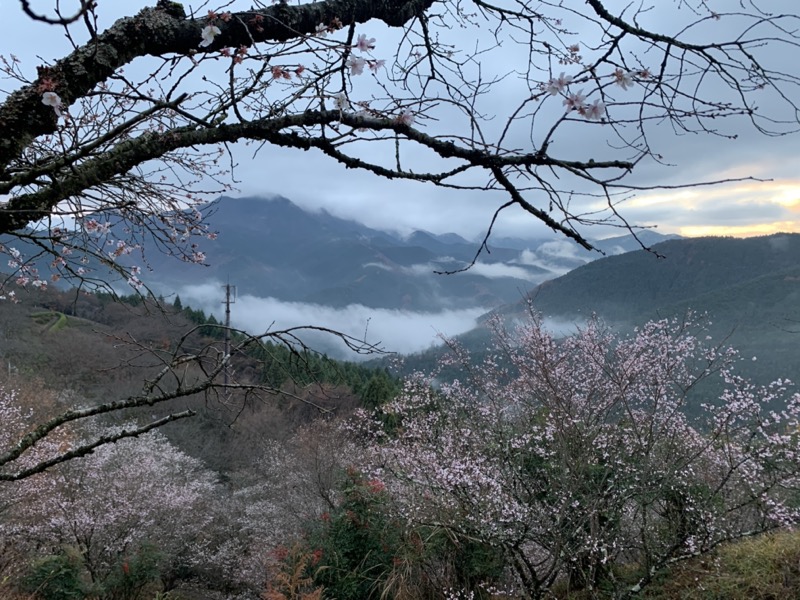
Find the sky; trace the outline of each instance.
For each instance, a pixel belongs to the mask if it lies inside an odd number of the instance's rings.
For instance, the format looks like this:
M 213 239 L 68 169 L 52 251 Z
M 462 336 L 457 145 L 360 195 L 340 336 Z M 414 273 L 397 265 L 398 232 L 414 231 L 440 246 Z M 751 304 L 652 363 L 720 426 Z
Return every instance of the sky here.
M 644 192 L 626 201 L 621 207 L 626 218 L 635 225 L 657 226 L 659 232 L 686 235 L 756 235 L 782 231 L 800 231 L 800 209 L 799 136 L 776 138 L 758 134 L 751 128 L 733 125 L 737 140 L 695 135 L 675 136 L 666 124 L 660 128 L 654 145 L 670 166 L 642 165 L 633 179 L 643 185 L 670 184 L 752 176 L 769 181 L 732 183 L 716 187 Z M 340 217 L 356 219 L 372 227 L 409 233 L 418 228 L 438 233 L 455 232 L 471 239 L 483 234 L 496 207 L 507 199 L 499 193 L 457 191 L 411 182 L 382 180 L 368 173 L 346 169 L 318 153 L 271 148 L 252 157 L 253 148 L 241 145 L 234 150 L 237 162 L 235 195 L 281 195 L 306 208 L 323 209 Z M 17 55 L 31 76 L 40 57 L 54 59 L 70 48 L 59 29 L 32 22 L 22 14 L 17 1 L 1 0 L 5 17 L 0 23 L 0 53 Z M 497 231 L 502 235 L 533 235 L 547 230 L 517 208 L 502 214 Z M 130 13 L 150 3 L 134 0 L 123 3 L 100 0 L 98 10 L 102 27 L 121 15 L 123 9 Z M 380 23 L 369 23 L 358 29 L 377 39 L 375 57 L 384 57 L 381 51 L 392 51 L 393 37 Z M 664 28 L 678 27 L 683 17 L 672 3 L 664 2 L 670 9 L 665 13 L 648 17 Z M 487 101 L 501 104 L 512 96 L 514 80 L 500 83 Z M 763 4 L 772 10 L 798 13 L 799 8 L 794 0 L 768 0 Z M 603 237 L 620 232 L 609 230 L 582 230 L 589 237 Z M 561 142 L 569 148 L 587 143 L 577 132 L 574 138 Z M 50 0 L 41 0 L 32 6 L 42 11 L 54 4 Z M 453 43 L 468 43 L 460 32 L 453 32 Z M 778 48 L 773 59 L 778 62 L 787 62 Z M 495 66 L 488 54 L 484 68 Z M 786 68 L 800 70 L 790 59 Z M 710 4 L 724 7 L 722 0 Z M 11 89 L 2 81 L 3 91 Z M 513 47 L 501 52 L 517 52 Z
M 751 236 L 779 232 L 800 232 L 800 136 L 769 137 L 740 121 L 720 125 L 736 138 L 710 135 L 678 134 L 665 122 L 650 128 L 650 141 L 662 164 L 652 161 L 638 165 L 630 181 L 644 187 L 754 177 L 763 180 L 733 182 L 716 186 L 644 191 L 626 200 L 619 208 L 630 224 L 688 236 L 713 235 Z M 240 144 L 233 146 L 236 183 L 232 195 L 283 196 L 304 207 L 359 221 L 371 227 L 406 233 L 421 229 L 436 233 L 454 232 L 468 239 L 482 238 L 496 208 L 508 199 L 500 192 L 454 190 L 406 181 L 382 179 L 363 171 L 348 170 L 315 151 L 304 152 L 270 147 L 253 156 L 254 147 Z M 354 336 L 369 328 L 370 340 L 383 343 L 388 349 L 404 352 L 423 350 L 436 340 L 437 334 L 455 335 L 471 328 L 482 309 L 431 314 L 416 314 L 351 307 L 336 311 L 308 305 L 280 303 L 270 298 L 242 297 L 237 305 L 234 324 L 256 332 L 274 325 L 283 327 L 311 322 L 334 327 L 346 324 Z M 22 14 L 17 0 L 0 0 L 5 19 L 0 20 L 0 54 L 16 54 L 30 78 L 42 60 L 54 60 L 68 52 L 70 45 L 58 28 L 32 22 Z M 485 124 L 487 131 L 494 134 L 526 86 L 520 77 L 513 76 L 500 80 L 481 101 L 481 108 L 491 117 Z M 592 134 L 600 129 L 569 128 L 558 138 L 556 151 L 569 157 L 607 158 L 610 151 L 605 139 Z M 686 7 L 699 2 L 657 0 L 656 9 L 642 14 L 640 24 L 677 32 L 690 14 Z M 512 208 L 502 214 L 495 229 L 496 236 L 538 237 L 550 231 L 520 209 Z M 508 43 L 480 57 L 481 76 L 508 73 L 508 64 L 519 64 L 521 47 Z M 800 47 L 769 44 L 757 50 L 762 58 L 797 77 Z M 388 31 L 381 23 L 369 22 L 356 30 L 376 39 L 374 58 L 390 59 L 398 42 L 398 31 Z M 155 2 L 98 0 L 100 28 Z M 219 309 L 219 284 L 206 282 L 179 293 L 206 310 Z M 479 47 L 486 30 L 468 31 L 456 28 L 441 31 L 442 39 L 458 50 Z M 438 121 L 422 121 L 414 125 L 432 134 L 459 131 L 456 116 L 443 110 Z M 797 15 L 800 10 L 797 0 L 765 0 L 760 4 L 773 11 Z M 596 227 L 580 230 L 588 239 L 620 234 L 620 230 Z M 723 32 L 741 25 L 736 16 L 706 23 L 703 27 L 721 27 Z M 374 94 L 375 81 L 361 78 L 352 93 Z M 523 148 L 532 134 L 516 130 L 508 143 Z M 577 29 L 574 38 L 587 53 L 592 43 L 587 32 Z M 43 12 L 54 4 L 53 0 L 38 0 L 32 7 Z M 730 8 L 732 0 L 706 0 L 713 7 Z M 410 159 L 419 169 L 425 168 L 427 157 L 411 155 Z M 772 112 L 774 98 L 765 92 L 763 105 Z M 689 33 L 701 39 L 713 30 L 701 28 Z M 609 0 L 609 6 L 620 11 L 628 2 Z M 0 79 L 0 91 L 13 91 L 13 84 Z M 539 206 L 547 203 L 534 193 L 528 199 Z M 60 0 L 66 11 L 78 2 Z M 201 14 L 214 5 L 206 4 L 194 8 Z M 798 87 L 788 89 L 799 99 Z M 135 64 L 127 69 L 133 74 L 139 67 Z M 646 64 L 647 52 L 640 53 Z

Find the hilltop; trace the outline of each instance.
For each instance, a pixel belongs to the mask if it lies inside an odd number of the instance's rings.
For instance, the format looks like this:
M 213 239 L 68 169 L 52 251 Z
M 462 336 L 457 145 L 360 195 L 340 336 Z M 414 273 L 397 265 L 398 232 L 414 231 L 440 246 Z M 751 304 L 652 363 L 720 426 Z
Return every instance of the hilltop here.
M 639 250 L 599 259 L 537 286 L 523 299 L 488 313 L 481 319 L 484 324 L 490 315 L 500 315 L 510 320 L 525 318 L 530 305 L 553 327 L 566 332 L 572 331 L 593 314 L 623 332 L 652 319 L 685 315 L 689 310 L 705 314 L 709 334 L 740 349 L 743 357 L 742 371 L 763 382 L 780 377 L 797 378 L 800 371 L 800 355 L 796 351 L 800 335 L 800 234 L 778 234 L 745 239 L 715 237 L 670 240 L 655 244 L 650 251 Z M 483 324 L 458 337 L 469 347 L 477 350 L 485 346 L 488 335 Z M 408 364 L 418 367 L 431 365 L 438 350 L 411 357 Z

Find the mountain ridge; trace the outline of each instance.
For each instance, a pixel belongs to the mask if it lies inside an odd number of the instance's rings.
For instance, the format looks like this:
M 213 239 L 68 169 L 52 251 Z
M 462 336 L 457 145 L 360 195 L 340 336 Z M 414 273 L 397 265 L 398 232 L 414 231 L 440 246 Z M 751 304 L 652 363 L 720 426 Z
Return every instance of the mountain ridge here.
M 773 234 L 775 235 L 740 239 L 709 237 L 666 241 L 653 246 L 653 252 L 637 251 L 600 259 L 540 285 L 531 292 L 534 306 L 546 314 L 561 316 L 595 312 L 612 321 L 629 321 L 631 316 L 646 316 L 674 304 L 689 301 L 695 297 L 714 292 L 764 276 L 796 267 L 800 253 L 800 234 Z
M 356 304 L 367 308 L 423 312 L 469 309 L 489 310 L 516 301 L 521 295 L 541 283 L 603 256 L 600 252 L 590 252 L 562 238 L 490 238 L 487 250 L 474 259 L 484 240 L 471 241 L 454 232 L 440 234 L 421 230 L 407 234 L 373 229 L 359 222 L 338 217 L 325 210 L 305 210 L 282 196 L 252 196 L 237 198 L 223 196 L 201 208 L 210 232 L 216 233 L 216 240 L 190 239 L 191 253 L 204 257 L 204 264 L 178 260 L 167 252 L 163 240 L 147 234 L 147 223 L 135 241 L 140 250 L 116 259 L 122 266 L 142 268 L 139 277 L 150 291 L 168 297 L 192 285 L 233 283 L 241 294 L 287 302 L 318 304 L 341 309 Z M 123 294 L 129 291 L 119 274 L 111 274 L 102 257 L 90 257 L 83 270 L 100 280 L 106 279 L 114 289 Z M 18 247 L 23 256 L 37 257 L 33 263 L 43 275 L 50 272 L 50 261 L 34 243 L 20 239 L 8 244 Z M 596 241 L 597 248 L 606 253 L 623 252 L 641 244 L 631 235 Z M 109 226 L 107 243 L 130 239 L 131 231 L 121 215 L 105 215 Z M 668 237 L 644 230 L 638 236 L 645 245 Z M 54 286 L 64 290 L 75 282 L 54 278 Z M 161 217 L 153 216 L 153 231 L 159 230 Z
M 650 253 L 642 250 L 599 259 L 539 285 L 522 300 L 489 312 L 480 319 L 477 327 L 457 337 L 465 346 L 477 351 L 485 347 L 488 336 L 487 319 L 496 314 L 511 322 L 526 319 L 531 306 L 548 323 L 573 330 L 594 316 L 623 334 L 651 319 L 684 318 L 690 311 L 696 313 L 708 335 L 741 350 L 741 370 L 761 383 L 780 378 L 800 379 L 800 354 L 796 350 L 800 337 L 800 234 L 782 233 L 744 239 L 711 237 L 670 240 L 655 245 Z M 422 354 L 409 363 L 418 368 L 430 368 L 436 352 L 427 357 Z
M 356 221 L 339 218 L 324 210 L 308 212 L 282 196 L 233 198 L 224 196 L 204 208 L 210 229 L 218 232 L 217 241 L 203 245 L 208 266 L 201 276 L 206 279 L 236 282 L 241 293 L 287 301 L 314 303 L 337 307 L 360 304 L 368 307 L 422 311 L 456 308 L 482 307 L 488 310 L 519 299 L 521 292 L 599 256 L 557 239 L 531 238 L 526 244 L 518 237 L 511 248 L 490 241 L 491 252 L 482 254 L 475 266 L 465 272 L 447 276 L 436 275 L 433 271 L 457 271 L 472 261 L 480 245 L 453 232 L 440 234 L 419 230 L 405 236 L 371 228 Z M 148 283 L 169 294 L 169 286 L 176 288 L 196 282 L 199 271 L 157 255 L 151 261 L 152 271 Z M 630 236 L 597 243 L 604 248 L 619 252 L 636 241 Z

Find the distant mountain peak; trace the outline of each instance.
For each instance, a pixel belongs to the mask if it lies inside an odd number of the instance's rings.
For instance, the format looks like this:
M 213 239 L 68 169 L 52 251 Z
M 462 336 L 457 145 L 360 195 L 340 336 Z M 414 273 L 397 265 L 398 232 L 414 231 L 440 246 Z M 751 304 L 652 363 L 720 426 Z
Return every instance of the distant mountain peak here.
M 506 246 L 504 237 L 490 240 L 491 253 L 483 254 L 472 269 L 450 276 L 434 275 L 445 261 L 448 269 L 458 270 L 472 261 L 481 242 L 468 241 L 456 233 L 439 234 L 419 229 L 406 237 L 395 233 L 373 229 L 359 222 L 338 217 L 325 210 L 308 210 L 279 195 L 239 197 L 223 196 L 206 207 L 208 227 L 219 234 L 217 240 L 201 245 L 209 266 L 199 275 L 196 268 L 158 257 L 153 257 L 154 281 L 147 281 L 168 293 L 184 285 L 196 284 L 198 279 L 235 282 L 240 293 L 294 302 L 308 302 L 333 306 L 360 304 L 368 307 L 430 311 L 458 308 L 492 307 L 517 300 L 520 295 L 542 281 L 553 278 L 602 255 L 587 252 L 560 238 L 518 239 Z M 628 243 L 624 238 L 614 238 L 614 250 Z

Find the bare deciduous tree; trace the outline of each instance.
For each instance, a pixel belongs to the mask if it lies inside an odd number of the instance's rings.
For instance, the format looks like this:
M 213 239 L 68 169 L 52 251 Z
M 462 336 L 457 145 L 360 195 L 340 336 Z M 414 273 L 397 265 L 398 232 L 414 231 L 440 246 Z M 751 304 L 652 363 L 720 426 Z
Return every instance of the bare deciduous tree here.
M 230 404 L 238 410 L 253 396 L 280 391 L 267 384 L 223 376 L 231 363 L 231 357 L 267 340 L 272 343 L 285 345 L 302 360 L 304 352 L 309 351 L 299 336 L 310 331 L 328 334 L 340 340 L 352 351 L 368 353 L 379 352 L 378 348 L 332 330 L 309 326 L 269 331 L 257 336 L 243 335 L 228 350 L 218 342 L 200 338 L 200 346 L 194 334 L 197 328 L 188 331 L 172 348 L 152 348 L 133 339 L 119 339 L 132 349 L 129 366 L 139 369 L 146 376 L 139 393 L 115 398 L 103 402 L 86 404 L 75 398 L 70 409 L 40 418 L 34 426 L 19 418 L 19 409 L 14 402 L 7 402 L 0 406 L 0 416 L 16 427 L 8 427 L 0 441 L 0 482 L 23 480 L 73 459 L 93 454 L 97 448 L 127 438 L 138 437 L 168 423 L 196 415 L 191 408 L 171 413 L 143 424 L 133 424 L 87 438 L 81 433 L 87 423 L 114 414 L 132 415 L 157 405 L 165 405 L 178 398 L 203 398 L 207 401 L 219 401 Z M 12 400 L 17 391 L 12 386 L 3 392 Z M 59 442 L 64 439 L 79 439 L 77 443 L 63 444 Z M 298 396 L 292 396 L 298 401 L 306 401 Z

